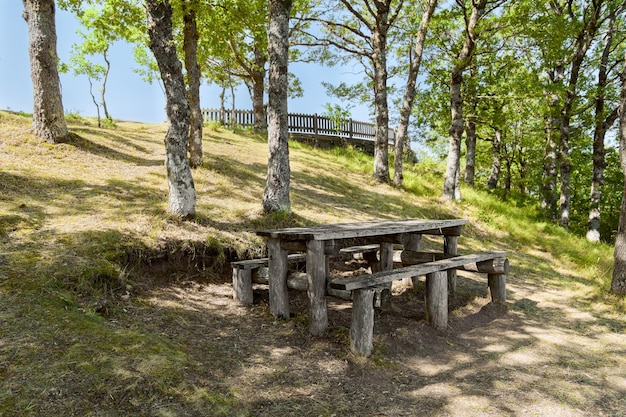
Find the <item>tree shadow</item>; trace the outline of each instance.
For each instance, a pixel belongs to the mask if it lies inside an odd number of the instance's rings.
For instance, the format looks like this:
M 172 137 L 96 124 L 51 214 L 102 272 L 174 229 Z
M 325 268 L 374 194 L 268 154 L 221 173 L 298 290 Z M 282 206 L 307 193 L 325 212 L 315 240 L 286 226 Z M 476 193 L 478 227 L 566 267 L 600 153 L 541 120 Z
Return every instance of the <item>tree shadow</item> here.
M 133 155 L 124 153 L 120 151 L 92 141 L 75 133 L 71 133 L 72 139 L 67 143 L 84 151 L 100 157 L 131 163 L 140 166 L 157 166 L 164 165 L 163 158 L 157 159 L 150 159 L 138 157 Z M 135 143 L 126 139 L 121 136 L 115 136 L 109 133 L 109 136 L 114 136 L 115 140 L 123 142 L 144 153 L 149 153 L 149 151 L 145 148 L 137 146 Z M 82 129 L 87 133 L 90 129 Z M 73 129 L 76 131 L 81 129 Z

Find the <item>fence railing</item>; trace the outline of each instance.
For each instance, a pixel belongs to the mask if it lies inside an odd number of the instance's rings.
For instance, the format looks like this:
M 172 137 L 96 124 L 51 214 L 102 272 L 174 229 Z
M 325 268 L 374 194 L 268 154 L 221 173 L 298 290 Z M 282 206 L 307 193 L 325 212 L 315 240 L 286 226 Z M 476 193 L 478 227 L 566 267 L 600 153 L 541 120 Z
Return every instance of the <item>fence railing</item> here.
M 346 119 L 338 123 L 333 119 L 316 114 L 304 114 L 288 113 L 288 128 L 290 133 L 305 133 L 318 135 L 333 136 L 373 140 L 375 137 L 376 129 L 374 124 L 350 119 Z M 236 110 L 202 109 L 204 122 L 216 121 L 230 127 L 233 123 L 237 126 L 246 127 L 252 127 L 254 124 L 254 113 L 250 110 Z M 388 138 L 389 142 L 395 142 L 395 129 L 388 129 Z

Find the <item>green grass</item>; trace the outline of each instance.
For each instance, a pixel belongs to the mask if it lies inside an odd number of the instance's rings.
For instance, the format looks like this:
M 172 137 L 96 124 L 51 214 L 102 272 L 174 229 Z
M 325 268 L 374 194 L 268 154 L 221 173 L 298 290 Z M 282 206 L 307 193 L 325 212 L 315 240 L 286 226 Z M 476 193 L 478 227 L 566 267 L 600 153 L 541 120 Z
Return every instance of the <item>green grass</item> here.
M 513 268 L 511 279 L 536 287 L 552 286 L 574 294 L 568 303 L 598 317 L 603 327 L 622 332 L 626 300 L 608 292 L 612 269 L 612 248 L 605 244 L 590 244 L 541 219 L 537 205 L 521 198 L 503 201 L 492 193 L 464 188 L 462 203 L 446 204 L 440 200 L 443 166 L 431 160 L 407 167 L 402 191 L 372 180 L 372 158 L 353 148 L 324 151 L 296 143 L 290 144 L 292 175 L 292 214 L 264 216 L 260 206 L 266 172 L 267 145 L 264 138 L 250 133 L 235 134 L 211 125 L 204 133 L 205 163 L 193 172 L 198 198 L 196 219 L 182 222 L 166 215 L 167 187 L 163 166 L 165 126 L 123 122 L 98 130 L 95 120 L 69 114 L 70 130 L 78 136 L 69 144 L 49 145 L 31 136 L 29 115 L 0 111 L 0 382 L 0 415 L 251 415 L 270 406 L 262 401 L 247 405 L 246 395 L 227 383 L 228 378 L 239 378 L 240 369 L 250 367 L 251 353 L 241 353 L 234 347 L 254 343 L 237 337 L 240 326 L 256 326 L 267 320 L 267 310 L 252 310 L 246 320 L 216 313 L 196 330 L 203 343 L 192 343 L 170 332 L 192 326 L 199 310 L 179 308 L 175 299 L 156 309 L 150 295 L 174 281 L 184 289 L 190 279 L 211 284 L 228 274 L 228 256 L 261 256 L 264 242 L 253 233 L 258 229 L 387 218 L 470 218 L 460 244 L 460 251 L 508 250 Z M 510 305 L 512 310 L 534 320 L 545 320 L 548 313 L 525 298 Z M 374 368 L 393 368 L 388 352 L 393 346 L 379 344 L 374 359 Z M 339 405 L 324 401 L 310 404 L 307 412 L 330 415 Z M 296 330 L 275 329 L 279 338 L 295 337 L 304 320 L 301 316 L 295 318 Z M 292 411 L 304 406 L 296 399 L 283 399 L 282 408 Z M 280 389 L 275 386 L 264 395 L 282 398 Z M 345 342 L 347 336 L 338 331 L 333 338 Z M 426 238 L 425 248 L 441 244 Z M 579 406 L 579 397 L 563 399 Z M 304 391 L 307 385 L 300 380 L 295 387 Z

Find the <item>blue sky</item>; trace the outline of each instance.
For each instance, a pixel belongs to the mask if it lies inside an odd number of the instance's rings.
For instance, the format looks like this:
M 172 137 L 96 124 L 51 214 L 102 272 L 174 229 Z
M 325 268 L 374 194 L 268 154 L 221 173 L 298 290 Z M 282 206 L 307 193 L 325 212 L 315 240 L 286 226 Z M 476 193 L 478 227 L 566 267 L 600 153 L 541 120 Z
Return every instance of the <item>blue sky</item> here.
M 22 2 L 17 0 L 2 0 L 2 10 L 0 14 L 0 109 L 19 111 L 32 112 L 32 89 L 28 53 L 28 35 L 26 23 L 21 16 L 23 8 Z M 165 99 L 160 87 L 156 84 L 152 85 L 146 83 L 132 69 L 138 67 L 134 60 L 131 46 L 118 41 L 110 51 L 111 71 L 107 85 L 107 106 L 113 118 L 158 123 L 165 121 Z M 300 79 L 304 89 L 304 97 L 290 100 L 288 111 L 298 113 L 324 113 L 325 103 L 338 103 L 336 99 L 326 97 L 321 82 L 359 81 L 363 76 L 355 74 L 359 68 L 325 68 L 312 64 L 295 63 L 289 67 Z M 60 74 L 64 108 L 66 112 L 76 112 L 84 116 L 96 116 L 96 110 L 89 94 L 89 85 L 86 76 L 76 77 L 70 74 Z M 68 61 L 72 44 L 78 40 L 76 33 L 78 26 L 76 19 L 71 14 L 57 9 L 56 17 L 57 37 L 57 51 L 61 61 Z M 219 89 L 204 83 L 201 89 L 201 103 L 204 108 L 219 107 Z M 250 109 L 251 105 L 247 89 L 241 87 L 236 94 L 236 107 Z M 352 107 L 352 117 L 357 120 L 372 121 L 368 109 L 364 106 Z

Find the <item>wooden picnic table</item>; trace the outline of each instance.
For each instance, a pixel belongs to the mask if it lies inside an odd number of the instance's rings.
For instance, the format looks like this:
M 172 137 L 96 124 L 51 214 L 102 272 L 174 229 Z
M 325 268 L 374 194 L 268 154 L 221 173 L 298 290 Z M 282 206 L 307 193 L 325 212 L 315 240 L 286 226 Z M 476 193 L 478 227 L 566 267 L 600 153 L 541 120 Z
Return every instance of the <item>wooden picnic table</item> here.
M 326 297 L 328 266 L 328 256 L 335 254 L 351 240 L 358 239 L 370 243 L 380 244 L 380 270 L 393 270 L 393 244 L 402 244 L 406 250 L 418 251 L 422 235 L 439 235 L 444 237 L 443 254 L 450 255 L 457 255 L 457 242 L 463 227 L 469 221 L 465 219 L 431 220 L 419 219 L 405 219 L 320 225 L 320 226 L 277 229 L 256 231 L 257 235 L 267 238 L 269 260 L 269 293 L 270 311 L 274 316 L 285 319 L 289 318 L 289 300 L 287 282 L 289 252 L 306 252 L 306 270 L 308 285 L 307 293 L 309 300 L 309 332 L 313 335 L 321 335 L 326 331 L 328 323 Z M 456 271 L 450 269 L 448 275 L 453 291 Z

